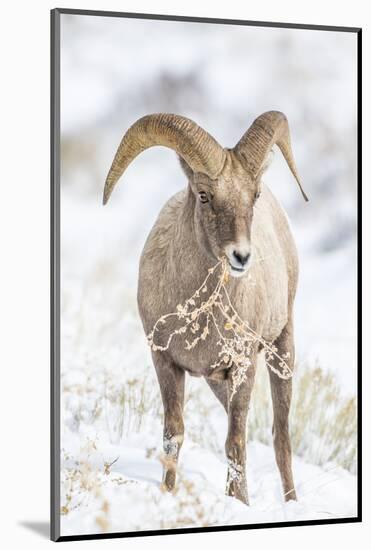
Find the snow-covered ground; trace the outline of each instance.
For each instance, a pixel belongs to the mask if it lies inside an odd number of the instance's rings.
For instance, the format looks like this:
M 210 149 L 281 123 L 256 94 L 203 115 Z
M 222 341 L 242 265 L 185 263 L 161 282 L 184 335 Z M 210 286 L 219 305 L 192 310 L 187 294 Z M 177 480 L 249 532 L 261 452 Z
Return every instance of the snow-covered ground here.
M 62 535 L 72 534 L 342 517 L 356 515 L 356 348 L 355 73 L 353 36 L 346 34 L 196 25 L 160 22 L 157 31 L 151 22 L 104 18 L 62 16 L 62 168 L 61 219 L 61 438 L 62 456 L 61 491 Z M 174 111 L 196 119 L 226 147 L 237 141 L 255 116 L 272 107 L 286 112 L 292 129 L 294 151 L 304 187 L 311 200 L 307 205 L 302 202 L 293 180 L 278 151 L 265 179 L 287 210 L 298 247 L 301 270 L 296 306 L 296 342 L 298 359 L 291 424 L 294 452 L 294 473 L 299 501 L 283 505 L 279 477 L 272 450 L 270 396 L 263 364 L 260 369 L 250 415 L 248 457 L 249 508 L 223 495 L 226 475 L 224 449 L 227 418 L 203 380 L 187 379 L 185 416 L 186 436 L 180 459 L 178 491 L 173 496 L 161 492 L 162 409 L 158 385 L 136 307 L 136 285 L 139 256 L 146 237 L 163 203 L 186 183 L 173 153 L 157 148 L 145 152 L 130 166 L 107 207 L 101 207 L 103 181 L 122 133 L 137 118 L 151 112 Z
M 62 534 L 67 535 L 192 527 L 239 524 L 244 525 L 259 523 L 352 517 L 356 515 L 356 479 L 349 472 L 330 464 L 322 468 L 309 464 L 298 458 L 293 461 L 298 497 L 298 502 L 283 503 L 279 475 L 275 468 L 272 448 L 255 441 L 248 445 L 249 464 L 248 468 L 250 503 L 249 507 L 224 494 L 227 464 L 223 459 L 197 445 L 186 442 L 182 451 L 176 494 L 163 493 L 160 484 L 162 466 L 159 457 L 153 456 L 151 447 L 143 447 L 143 437 L 125 439 L 118 445 L 97 445 L 91 457 L 90 468 L 84 473 L 81 482 L 76 482 L 76 487 L 82 487 L 81 493 L 73 497 L 69 504 L 73 510 L 62 516 Z M 74 468 L 73 462 L 66 461 L 62 479 Z M 156 445 L 158 439 L 146 433 L 146 445 Z M 104 462 L 116 461 L 108 473 L 104 473 Z M 90 484 L 92 488 L 87 491 L 85 486 Z

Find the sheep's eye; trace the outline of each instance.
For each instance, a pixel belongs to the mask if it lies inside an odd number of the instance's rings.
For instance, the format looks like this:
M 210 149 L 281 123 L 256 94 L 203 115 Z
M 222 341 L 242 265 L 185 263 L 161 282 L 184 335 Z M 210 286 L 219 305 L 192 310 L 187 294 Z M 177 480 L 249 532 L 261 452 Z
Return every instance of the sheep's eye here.
M 207 192 L 200 192 L 199 194 L 199 198 L 202 203 L 206 203 L 209 202 L 209 199 L 206 193 Z
M 260 190 L 256 192 L 255 195 L 254 199 L 255 201 L 258 200 L 259 196 L 260 198 L 261 192 Z

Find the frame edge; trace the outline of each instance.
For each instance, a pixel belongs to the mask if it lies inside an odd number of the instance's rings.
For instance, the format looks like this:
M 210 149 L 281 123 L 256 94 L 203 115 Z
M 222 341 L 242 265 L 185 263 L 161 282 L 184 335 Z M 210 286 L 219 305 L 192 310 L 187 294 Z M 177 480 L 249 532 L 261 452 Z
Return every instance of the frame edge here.
M 60 417 L 59 342 L 59 292 L 60 287 L 59 262 L 59 219 L 60 149 L 60 12 L 57 8 L 50 11 L 51 18 L 50 25 L 50 66 L 51 78 L 50 101 L 50 161 L 51 165 L 50 182 L 50 213 L 51 217 L 50 254 L 51 281 L 50 288 L 51 343 L 50 372 L 51 379 L 50 394 L 50 438 L 51 442 L 50 459 L 50 538 L 54 541 L 60 540 L 60 431 L 59 421 Z

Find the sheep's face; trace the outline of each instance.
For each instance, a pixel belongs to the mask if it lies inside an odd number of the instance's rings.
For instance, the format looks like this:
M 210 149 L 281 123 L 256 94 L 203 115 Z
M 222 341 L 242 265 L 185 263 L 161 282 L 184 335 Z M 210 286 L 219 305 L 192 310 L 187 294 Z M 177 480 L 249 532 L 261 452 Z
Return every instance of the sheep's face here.
M 194 214 L 196 233 L 199 244 L 205 253 L 216 262 L 218 258 L 225 257 L 228 261 L 231 276 L 241 277 L 246 274 L 252 262 L 251 228 L 254 212 L 254 207 L 260 194 L 260 179 L 253 180 L 235 157 L 229 154 L 223 170 L 217 180 L 210 180 L 206 175 L 198 173 L 189 179 L 195 201 Z

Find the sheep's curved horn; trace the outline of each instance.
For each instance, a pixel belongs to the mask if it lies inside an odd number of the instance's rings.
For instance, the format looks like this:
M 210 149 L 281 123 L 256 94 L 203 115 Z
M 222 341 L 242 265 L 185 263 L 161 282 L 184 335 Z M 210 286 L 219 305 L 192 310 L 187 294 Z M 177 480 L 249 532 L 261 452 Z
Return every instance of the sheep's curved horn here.
M 106 204 L 118 180 L 135 157 L 148 148 L 154 146 L 165 146 L 173 149 L 184 159 L 194 172 L 204 173 L 212 179 L 216 179 L 223 167 L 226 153 L 213 137 L 190 119 L 175 114 L 152 114 L 144 117 L 135 122 L 124 135 L 118 148 L 105 182 L 103 204 Z
M 298 184 L 305 201 L 309 200 L 302 187 L 300 181 L 297 171 L 291 148 L 289 128 L 287 118 L 282 112 L 276 111 L 270 111 L 264 113 L 256 119 L 234 148 L 234 150 L 238 156 L 242 157 L 244 163 L 250 173 L 255 177 L 260 171 L 267 156 L 274 144 L 278 145 L 288 165 Z

